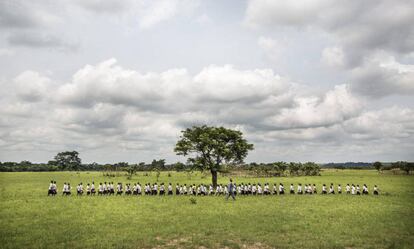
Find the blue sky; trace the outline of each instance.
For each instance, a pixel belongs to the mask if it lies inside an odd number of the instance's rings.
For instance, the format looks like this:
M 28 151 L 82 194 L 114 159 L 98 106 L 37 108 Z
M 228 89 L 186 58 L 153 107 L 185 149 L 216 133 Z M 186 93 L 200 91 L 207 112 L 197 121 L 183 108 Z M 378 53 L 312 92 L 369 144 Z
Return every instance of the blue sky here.
M 0 161 L 15 161 L 28 160 L 45 163 L 61 150 L 78 150 L 84 162 L 150 161 L 154 158 L 166 158 L 169 163 L 182 159 L 174 155 L 173 149 L 182 129 L 197 124 L 220 125 L 241 130 L 256 147 L 246 161 L 312 161 L 321 162 L 414 160 L 414 100 L 414 4 L 410 1 L 329 1 L 325 0 L 281 1 L 194 1 L 186 0 L 132 1 L 100 0 L 78 1 L 7 1 L 0 2 Z

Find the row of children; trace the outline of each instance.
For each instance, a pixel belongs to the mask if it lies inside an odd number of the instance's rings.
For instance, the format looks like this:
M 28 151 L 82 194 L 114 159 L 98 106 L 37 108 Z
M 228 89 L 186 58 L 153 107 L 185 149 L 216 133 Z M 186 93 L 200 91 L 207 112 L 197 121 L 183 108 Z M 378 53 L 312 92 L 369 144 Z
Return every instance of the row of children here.
M 130 183 L 125 184 L 125 188 L 121 183 L 117 183 L 116 188 L 116 194 L 121 195 L 125 192 L 126 195 L 139 195 L 143 194 L 148 195 L 173 195 L 174 191 L 172 184 L 170 183 L 166 187 L 163 182 L 159 185 L 156 183 L 152 184 L 148 183 L 142 188 L 140 183 L 135 183 L 132 187 Z M 242 183 L 238 185 L 234 183 L 232 189 L 234 195 L 271 195 L 284 194 L 285 192 L 285 188 L 281 182 L 278 187 L 276 183 L 274 183 L 272 189 L 268 183 L 266 183 L 262 186 L 260 183 L 256 184 L 246 184 Z M 227 185 L 219 184 L 215 189 L 212 185 L 198 184 L 200 185 L 191 184 L 187 186 L 187 184 L 181 185 L 177 183 L 175 187 L 175 195 L 229 195 L 229 190 Z M 303 188 L 300 182 L 295 189 L 292 183 L 289 188 L 289 194 L 316 194 L 319 193 L 315 184 L 305 184 Z M 98 185 L 98 195 L 115 195 L 114 182 L 105 182 Z M 82 195 L 85 190 L 87 195 L 95 195 L 96 191 L 94 182 L 91 184 L 87 183 L 85 189 L 82 183 L 79 183 L 76 188 L 77 194 Z M 357 195 L 361 195 L 361 189 L 359 185 L 347 184 L 345 190 L 347 194 Z M 329 187 L 329 188 L 323 183 L 321 193 L 324 194 L 335 194 L 334 184 L 332 182 Z M 48 195 L 57 195 L 57 188 L 56 181 L 51 181 L 49 186 Z M 64 183 L 62 193 L 64 195 L 71 195 L 71 188 L 70 183 Z M 362 190 L 362 194 L 369 194 L 368 186 L 363 183 Z M 379 188 L 375 185 L 373 189 L 374 195 L 379 195 Z M 337 193 L 342 194 L 342 188 L 341 184 L 337 184 Z

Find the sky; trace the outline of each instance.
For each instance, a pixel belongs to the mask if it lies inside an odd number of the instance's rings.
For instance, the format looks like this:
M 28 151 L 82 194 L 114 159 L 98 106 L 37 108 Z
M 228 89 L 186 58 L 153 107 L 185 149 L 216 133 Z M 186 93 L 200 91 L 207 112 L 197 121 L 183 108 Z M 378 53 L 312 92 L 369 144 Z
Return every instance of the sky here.
M 0 0 L 0 161 L 17 161 L 48 162 L 60 151 L 77 150 L 83 162 L 111 163 L 116 162 L 148 162 L 154 159 L 166 158 L 168 163 L 186 160 L 174 154 L 173 149 L 183 129 L 196 125 L 222 126 L 242 131 L 245 137 L 256 148 L 247 156 L 246 162 L 301 161 L 329 162 L 414 160 L 414 1 L 406 0 L 300 0 L 296 1 L 274 0 L 204 0 L 72 0 L 42 0 L 38 1 Z

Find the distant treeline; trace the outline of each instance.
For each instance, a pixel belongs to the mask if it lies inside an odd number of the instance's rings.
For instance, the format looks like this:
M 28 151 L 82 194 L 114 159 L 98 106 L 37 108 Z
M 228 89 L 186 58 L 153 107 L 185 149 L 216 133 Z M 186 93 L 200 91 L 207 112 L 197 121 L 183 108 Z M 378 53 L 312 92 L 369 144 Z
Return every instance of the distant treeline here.
M 116 172 L 124 171 L 129 174 L 133 174 L 140 171 L 187 171 L 193 169 L 191 165 L 179 162 L 171 164 L 166 164 L 164 159 L 155 159 L 150 163 L 143 162 L 136 164 L 130 164 L 126 162 L 121 162 L 113 164 L 101 164 L 95 163 L 83 164 L 79 162 L 66 163 L 58 162 L 54 160 L 47 163 L 33 163 L 29 161 L 15 162 L 0 162 L 0 172 L 28 172 L 32 171 L 36 172 L 47 171 L 95 171 Z M 222 173 L 227 173 L 231 171 L 238 170 L 250 171 L 253 174 L 257 176 L 281 176 L 289 174 L 290 175 L 319 175 L 320 171 L 320 166 L 314 162 L 300 163 L 291 162 L 259 163 L 253 162 L 248 164 L 236 165 L 227 165 L 222 171 Z
M 347 162 L 343 163 L 331 163 L 321 164 L 321 167 L 323 168 L 327 168 L 344 169 L 374 169 L 373 163 L 361 162 Z
M 97 171 L 116 172 L 123 171 L 131 175 L 139 171 L 187 171 L 193 169 L 192 165 L 179 162 L 171 164 L 167 164 L 164 159 L 155 159 L 150 163 L 141 162 L 134 164 L 130 164 L 126 162 L 120 162 L 112 164 L 87 163 L 89 164 L 81 163 L 78 152 L 74 151 L 66 151 L 59 153 L 51 160 L 46 163 L 33 163 L 29 161 L 13 162 L 0 162 L 0 172 L 19 172 L 32 171 L 36 172 L 47 171 Z M 350 169 L 376 169 L 379 171 L 383 170 L 400 169 L 404 171 L 408 174 L 414 170 L 414 164 L 410 162 L 399 161 L 392 163 L 385 163 L 377 162 L 373 163 L 357 162 L 335 163 L 319 164 L 312 162 L 301 163 L 293 162 L 284 162 L 258 163 L 254 162 L 238 165 L 228 165 L 223 168 L 222 173 L 238 170 L 248 171 L 257 176 L 273 176 L 296 175 L 320 175 L 321 168 Z
M 377 161 L 373 163 L 356 162 L 358 163 L 351 162 L 343 163 L 332 163 L 324 164 L 320 167 L 324 168 L 345 169 L 375 169 L 379 171 L 380 172 L 386 170 L 390 170 L 394 171 L 394 173 L 399 170 L 403 171 L 407 174 L 410 174 L 410 172 L 414 171 L 414 163 L 412 162 L 403 161 L 391 162 L 381 162 Z
M 15 162 L 0 162 L 0 171 L 5 172 L 44 171 L 104 171 L 111 175 L 115 172 L 123 171 L 130 175 L 131 175 L 139 171 L 190 171 L 194 169 L 193 165 L 180 162 L 170 164 L 166 164 L 165 159 L 155 159 L 150 163 L 141 162 L 136 164 L 130 164 L 126 162 L 120 162 L 113 164 L 101 164 L 95 163 L 83 164 L 77 151 L 65 151 L 57 154 L 54 159 L 46 163 L 33 163 L 29 161 Z M 221 173 L 227 173 L 236 170 L 243 170 L 248 171 L 257 176 L 282 176 L 287 174 L 294 175 L 319 175 L 320 171 L 320 166 L 313 162 L 301 163 L 289 162 L 259 163 L 253 162 L 252 163 L 237 165 L 227 165 L 221 169 Z

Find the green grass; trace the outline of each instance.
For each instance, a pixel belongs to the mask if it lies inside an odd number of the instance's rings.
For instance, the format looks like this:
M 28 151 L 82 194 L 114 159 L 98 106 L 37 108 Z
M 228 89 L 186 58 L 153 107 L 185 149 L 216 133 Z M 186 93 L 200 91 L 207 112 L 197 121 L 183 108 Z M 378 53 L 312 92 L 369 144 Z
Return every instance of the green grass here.
M 321 184 L 340 183 L 344 186 L 348 183 L 368 184 L 372 193 L 373 184 L 377 184 L 381 190 L 381 196 L 314 195 L 310 196 L 260 196 L 238 197 L 236 201 L 225 201 L 223 197 L 196 197 L 198 204 L 192 204 L 187 196 L 160 197 L 156 196 L 112 196 L 78 197 L 46 196 L 48 184 L 51 179 L 57 180 L 59 193 L 63 182 L 68 181 L 75 187 L 79 182 L 103 181 L 124 182 L 156 182 L 155 173 L 145 177 L 141 171 L 129 181 L 123 176 L 112 178 L 104 178 L 100 172 L 80 172 L 14 173 L 0 173 L 0 248 L 200 248 L 250 248 L 414 248 L 414 176 L 379 174 L 375 171 L 352 170 L 334 171 L 323 171 L 321 176 L 307 177 L 257 178 L 233 177 L 237 183 L 243 182 L 282 183 L 287 187 L 292 183 L 316 183 L 320 192 Z M 158 182 L 187 183 L 209 183 L 210 179 L 199 172 L 192 175 L 191 179 L 184 173 L 172 172 L 172 178 L 163 172 Z M 219 177 L 219 182 L 226 183 L 229 177 Z

